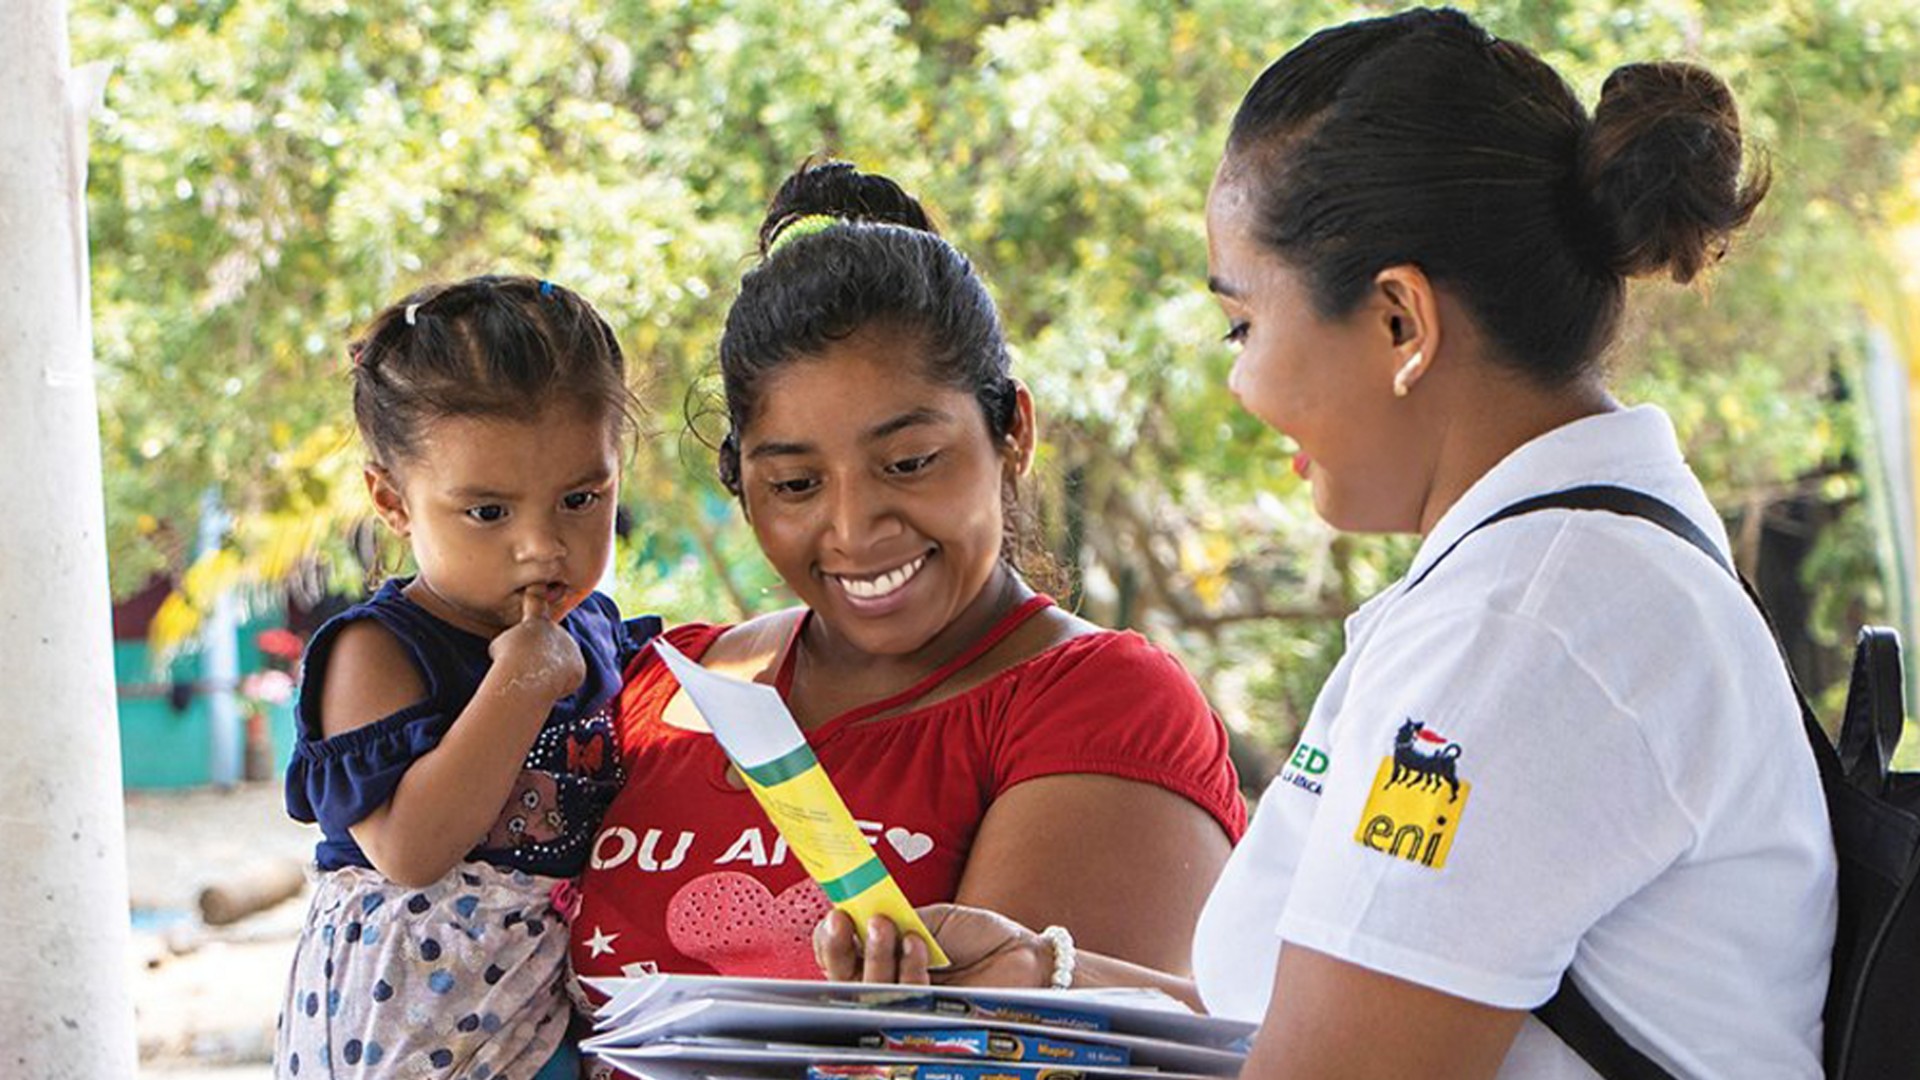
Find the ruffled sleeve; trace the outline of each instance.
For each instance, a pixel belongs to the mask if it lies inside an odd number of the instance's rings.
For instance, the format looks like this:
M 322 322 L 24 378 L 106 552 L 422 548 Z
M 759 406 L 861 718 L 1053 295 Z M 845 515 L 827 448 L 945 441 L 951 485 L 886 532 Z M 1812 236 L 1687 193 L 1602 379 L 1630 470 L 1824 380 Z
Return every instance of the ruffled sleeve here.
M 298 821 L 317 822 L 330 840 L 348 840 L 348 828 L 388 802 L 406 769 L 422 755 L 436 747 L 457 717 L 438 703 L 437 684 L 430 665 L 423 663 L 417 647 L 402 634 L 401 641 L 413 652 L 428 690 L 426 699 L 372 723 L 326 739 L 322 734 L 319 711 L 330 652 L 344 626 L 365 617 L 385 623 L 373 610 L 363 606 L 329 622 L 314 637 L 305 656 L 301 695 L 295 715 L 299 731 L 286 776 L 286 801 L 289 814 Z
M 431 703 L 419 703 L 373 723 L 324 740 L 301 739 L 294 748 L 287 777 L 287 810 L 297 820 L 319 823 L 330 836 L 339 835 L 389 801 L 402 776 L 415 760 L 434 749 L 455 720 Z

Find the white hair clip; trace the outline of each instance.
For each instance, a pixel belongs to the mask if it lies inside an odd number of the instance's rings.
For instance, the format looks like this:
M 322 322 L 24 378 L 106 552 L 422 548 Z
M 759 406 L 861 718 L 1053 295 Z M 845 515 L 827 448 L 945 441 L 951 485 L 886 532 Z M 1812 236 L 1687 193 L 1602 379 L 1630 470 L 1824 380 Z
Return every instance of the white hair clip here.
M 407 305 L 404 311 L 404 319 L 407 326 L 411 327 L 416 325 L 416 314 L 421 305 L 418 302 Z

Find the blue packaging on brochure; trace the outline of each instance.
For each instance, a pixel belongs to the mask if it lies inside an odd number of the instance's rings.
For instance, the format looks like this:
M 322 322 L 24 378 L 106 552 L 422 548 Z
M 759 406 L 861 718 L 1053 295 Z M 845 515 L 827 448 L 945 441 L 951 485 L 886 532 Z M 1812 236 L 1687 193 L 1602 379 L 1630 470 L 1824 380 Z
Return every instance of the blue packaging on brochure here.
M 863 1039 L 863 1044 L 890 1050 L 963 1056 L 1054 1065 L 1083 1065 L 1125 1067 L 1131 1063 L 1131 1052 L 1126 1049 L 1052 1038 L 980 1029 L 884 1029 L 877 1035 Z
M 807 1070 L 808 1080 L 1083 1080 L 1084 1074 L 1075 1070 L 1025 1063 L 936 1063 L 923 1065 L 812 1065 Z
M 1001 1001 L 989 998 L 963 998 L 931 994 L 920 994 L 896 997 L 891 995 L 872 1001 L 889 1009 L 908 1011 L 918 1011 L 990 1021 L 1026 1023 L 1089 1031 L 1109 1031 L 1110 1023 L 1106 1017 L 1095 1013 Z

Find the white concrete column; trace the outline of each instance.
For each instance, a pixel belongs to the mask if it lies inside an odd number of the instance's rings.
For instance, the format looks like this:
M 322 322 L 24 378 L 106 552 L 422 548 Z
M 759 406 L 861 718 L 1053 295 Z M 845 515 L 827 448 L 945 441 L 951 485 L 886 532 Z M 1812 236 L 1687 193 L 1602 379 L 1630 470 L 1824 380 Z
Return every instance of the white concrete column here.
M 112 661 L 98 425 L 92 365 L 84 205 L 85 127 L 69 59 L 65 0 L 8 0 L 0 5 L 0 203 L 0 745 L 6 746 L 8 796 L 0 805 L 0 909 L 0 1076 L 47 1078 L 132 1077 L 136 1066 L 129 975 L 130 934 L 119 740 Z

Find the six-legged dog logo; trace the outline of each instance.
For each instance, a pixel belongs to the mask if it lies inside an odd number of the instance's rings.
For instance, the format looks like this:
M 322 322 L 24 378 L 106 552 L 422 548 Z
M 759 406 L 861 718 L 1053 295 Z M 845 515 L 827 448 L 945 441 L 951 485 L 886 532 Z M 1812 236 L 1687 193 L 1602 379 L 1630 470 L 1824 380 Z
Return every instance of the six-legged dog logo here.
M 1449 802 L 1457 802 L 1460 787 L 1455 764 L 1461 752 L 1460 746 L 1425 728 L 1424 724 L 1408 718 L 1400 727 L 1394 741 L 1393 767 L 1388 786 L 1404 783 L 1410 786 L 1417 785 L 1427 790 L 1438 790 L 1443 783 L 1449 787 Z

